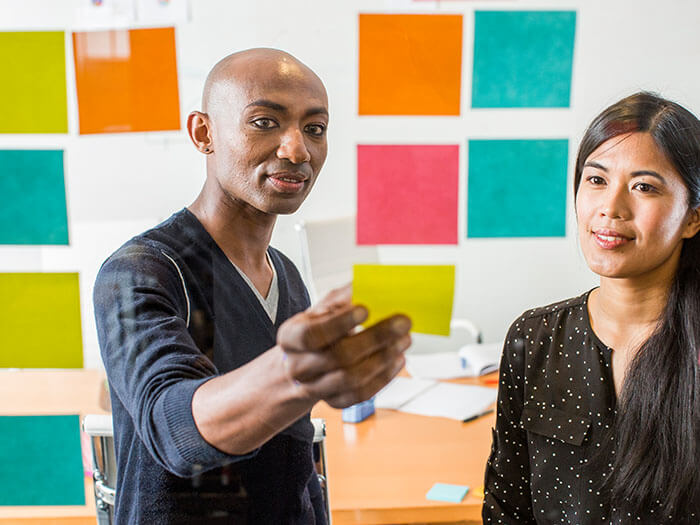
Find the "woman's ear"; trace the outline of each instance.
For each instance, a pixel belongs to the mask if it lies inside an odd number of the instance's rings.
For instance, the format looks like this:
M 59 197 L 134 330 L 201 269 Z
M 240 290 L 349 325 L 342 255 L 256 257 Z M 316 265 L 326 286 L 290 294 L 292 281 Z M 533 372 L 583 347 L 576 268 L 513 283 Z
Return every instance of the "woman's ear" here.
M 695 236 L 700 230 L 700 207 L 690 210 L 688 218 L 683 234 L 683 238 L 691 238 Z
M 213 148 L 209 118 L 207 114 L 198 111 L 194 111 L 189 114 L 187 122 L 187 127 L 190 138 L 197 149 L 204 154 L 209 154 L 213 153 Z

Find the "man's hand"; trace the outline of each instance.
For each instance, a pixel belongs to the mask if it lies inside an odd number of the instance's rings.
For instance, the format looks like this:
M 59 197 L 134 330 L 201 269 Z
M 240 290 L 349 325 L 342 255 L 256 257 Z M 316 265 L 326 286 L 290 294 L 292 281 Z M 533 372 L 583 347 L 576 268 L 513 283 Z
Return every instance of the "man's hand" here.
M 278 345 L 283 349 L 290 377 L 300 385 L 312 399 L 323 399 L 335 408 L 343 408 L 368 399 L 389 382 L 405 364 L 404 352 L 410 345 L 410 319 L 403 315 L 394 315 L 362 331 L 357 331 L 357 326 L 367 318 L 367 311 L 364 307 L 351 305 L 351 289 L 349 285 L 329 293 L 320 303 L 289 319 L 278 330 Z

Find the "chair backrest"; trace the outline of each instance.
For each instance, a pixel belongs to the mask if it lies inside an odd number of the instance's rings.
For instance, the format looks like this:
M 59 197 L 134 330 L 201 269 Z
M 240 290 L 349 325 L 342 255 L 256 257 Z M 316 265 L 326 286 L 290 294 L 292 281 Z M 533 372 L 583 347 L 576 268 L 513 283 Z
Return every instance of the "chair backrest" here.
M 108 415 L 89 414 L 84 417 L 82 426 L 84 431 L 90 438 L 92 447 L 93 467 L 93 484 L 97 513 L 97 525 L 112 525 L 114 521 L 114 507 L 116 492 L 116 459 L 114 446 L 112 417 Z M 324 419 L 312 417 L 311 421 L 314 427 L 314 460 L 319 481 L 322 491 L 328 524 L 331 525 L 331 519 L 325 447 L 326 426 Z
M 302 262 L 302 273 L 310 293 L 312 302 L 316 301 L 333 289 L 351 282 L 352 278 L 352 266 L 356 263 L 375 263 L 379 261 L 378 252 L 376 246 L 358 246 L 356 242 L 356 228 L 355 217 L 351 216 L 336 219 L 313 221 L 302 221 L 295 225 L 301 246 Z

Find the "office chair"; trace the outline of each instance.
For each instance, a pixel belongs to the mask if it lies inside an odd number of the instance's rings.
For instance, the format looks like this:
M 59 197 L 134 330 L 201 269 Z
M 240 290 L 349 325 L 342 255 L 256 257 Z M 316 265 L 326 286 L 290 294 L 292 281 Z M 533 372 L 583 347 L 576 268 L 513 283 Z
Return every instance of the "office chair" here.
M 117 473 L 113 434 L 112 419 L 110 415 L 101 415 L 91 414 L 85 416 L 82 424 L 84 432 L 90 437 L 94 467 L 93 476 L 93 483 L 97 514 L 97 525 L 112 525 L 114 521 L 114 508 L 116 492 L 116 477 Z M 326 427 L 324 419 L 312 418 L 311 420 L 314 427 L 313 448 L 317 474 L 322 491 L 328 524 L 331 524 L 325 445 Z
M 295 225 L 301 247 L 302 265 L 302 274 L 313 303 L 318 300 L 331 290 L 351 282 L 353 272 L 352 268 L 355 263 L 370 264 L 379 263 L 377 246 L 358 245 L 356 241 L 356 217 L 350 216 L 335 219 L 315 221 L 301 221 Z M 449 338 L 420 334 L 412 334 L 413 342 L 412 351 L 419 353 L 426 351 L 456 350 L 465 344 L 482 342 L 481 330 L 471 320 L 460 318 L 452 318 L 450 325 L 455 335 Z

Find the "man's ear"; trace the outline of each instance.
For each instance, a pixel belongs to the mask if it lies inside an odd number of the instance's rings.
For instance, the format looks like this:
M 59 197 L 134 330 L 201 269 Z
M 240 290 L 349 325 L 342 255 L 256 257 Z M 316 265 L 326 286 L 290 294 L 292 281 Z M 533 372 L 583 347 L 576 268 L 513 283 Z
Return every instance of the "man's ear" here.
M 198 111 L 194 111 L 189 114 L 187 121 L 187 128 L 191 140 L 197 149 L 204 154 L 209 154 L 213 153 L 213 148 L 209 118 L 207 114 Z
M 700 230 L 700 207 L 690 210 L 689 215 L 683 234 L 683 238 L 691 238 L 695 236 Z

